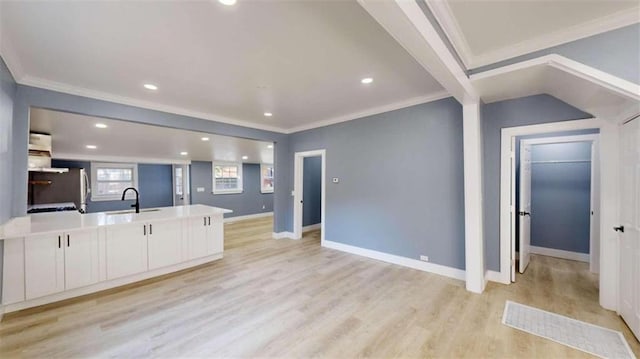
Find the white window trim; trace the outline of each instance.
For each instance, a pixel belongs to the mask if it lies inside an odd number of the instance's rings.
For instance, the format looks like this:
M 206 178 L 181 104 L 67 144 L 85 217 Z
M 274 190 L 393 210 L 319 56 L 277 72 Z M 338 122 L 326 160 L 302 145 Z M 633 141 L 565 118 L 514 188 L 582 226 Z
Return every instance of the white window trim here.
M 265 163 L 261 163 L 260 168 L 260 181 L 261 193 L 265 194 L 268 193 L 274 193 L 274 188 L 267 188 L 263 187 L 263 179 L 264 181 L 263 172 L 263 167 L 269 167 L 273 168 L 274 177 L 275 179 L 275 168 L 273 164 Z
M 91 162 L 91 188 L 97 189 L 98 185 L 97 176 L 97 169 L 105 167 L 110 168 L 114 168 L 133 169 L 133 187 L 138 188 L 138 164 L 134 163 L 118 163 L 96 162 Z M 91 190 L 91 202 L 122 200 L 121 194 L 115 195 L 98 195 L 95 191 Z M 135 200 L 135 194 L 133 191 L 129 191 L 126 196 L 124 200 Z
M 238 194 L 243 193 L 243 164 L 240 162 L 233 162 L 214 161 L 212 164 L 212 194 Z M 216 190 L 216 186 L 215 169 L 216 166 L 238 166 L 238 188 L 236 189 L 220 190 Z

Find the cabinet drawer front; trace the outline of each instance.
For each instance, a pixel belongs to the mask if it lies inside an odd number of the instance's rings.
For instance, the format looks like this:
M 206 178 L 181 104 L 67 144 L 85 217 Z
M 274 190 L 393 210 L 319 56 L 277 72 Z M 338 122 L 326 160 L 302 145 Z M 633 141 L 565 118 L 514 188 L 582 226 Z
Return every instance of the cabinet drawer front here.
M 147 237 L 144 230 L 143 224 L 137 224 L 112 226 L 106 229 L 106 265 L 107 279 L 113 279 L 143 272 L 148 269 L 147 258 Z
M 62 246 L 62 234 L 47 234 L 30 236 L 25 238 L 25 293 L 26 299 L 32 299 L 59 292 L 64 291 L 64 250 Z

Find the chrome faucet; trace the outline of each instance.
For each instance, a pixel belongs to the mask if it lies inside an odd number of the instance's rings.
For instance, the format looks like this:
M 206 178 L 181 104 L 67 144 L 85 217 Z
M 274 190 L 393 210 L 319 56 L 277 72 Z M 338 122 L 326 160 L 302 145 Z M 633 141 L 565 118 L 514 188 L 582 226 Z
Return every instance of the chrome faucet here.
M 135 204 L 133 204 L 130 206 L 135 208 L 135 213 L 140 213 L 139 202 L 139 194 L 138 190 L 133 187 L 128 187 L 123 191 L 122 198 L 123 202 L 125 200 L 125 196 L 128 190 L 132 190 L 135 192 L 136 196 Z

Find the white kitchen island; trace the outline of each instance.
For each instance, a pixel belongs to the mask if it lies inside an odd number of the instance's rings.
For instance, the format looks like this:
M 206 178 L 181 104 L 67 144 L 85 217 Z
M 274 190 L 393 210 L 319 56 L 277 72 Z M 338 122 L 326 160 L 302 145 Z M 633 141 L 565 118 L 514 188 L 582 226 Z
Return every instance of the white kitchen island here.
M 224 245 L 223 215 L 231 210 L 201 205 L 191 205 L 148 209 L 142 209 L 139 214 L 128 211 L 82 214 L 75 212 L 61 212 L 34 214 L 22 219 L 21 224 L 4 233 L 2 300 L 4 312 L 11 312 L 95 292 L 178 271 L 222 258 Z

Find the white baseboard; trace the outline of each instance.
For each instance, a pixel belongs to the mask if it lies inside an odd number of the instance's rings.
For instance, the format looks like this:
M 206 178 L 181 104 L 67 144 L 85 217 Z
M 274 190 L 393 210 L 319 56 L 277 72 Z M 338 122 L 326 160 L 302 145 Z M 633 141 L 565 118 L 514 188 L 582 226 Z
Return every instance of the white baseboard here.
M 272 238 L 275 239 L 296 239 L 294 233 L 290 232 L 273 232 L 272 234 Z
M 590 262 L 590 255 L 588 254 L 576 252 L 561 250 L 549 248 L 534 246 L 530 246 L 530 251 L 532 254 L 536 254 L 548 256 L 565 259 L 584 262 Z
M 303 227 L 302 230 L 303 233 L 306 232 L 318 229 L 322 228 L 321 227 L 321 223 L 316 223 L 318 224 L 314 224 L 306 226 Z
M 239 216 L 224 218 L 224 223 L 227 223 L 239 221 L 259 218 L 273 216 L 273 212 L 263 212 L 265 213 L 260 213 L 248 215 Z
M 460 269 L 450 267 L 399 256 L 368 249 L 353 246 L 341 243 L 325 240 L 323 246 L 329 248 L 382 261 L 394 264 L 440 275 L 464 281 L 465 279 L 465 271 Z
M 487 270 L 485 273 L 485 281 L 490 281 L 505 284 L 510 284 L 510 278 L 503 278 L 502 273 L 497 271 Z

